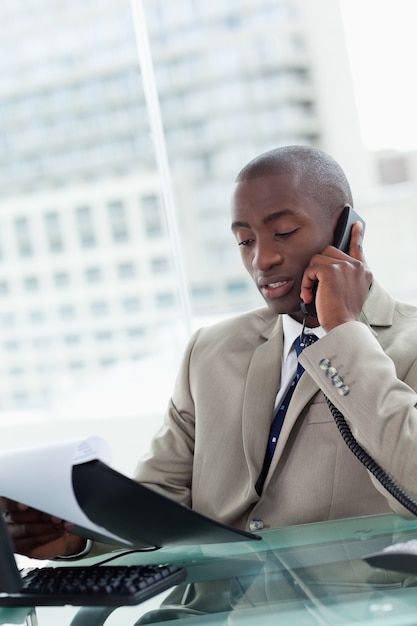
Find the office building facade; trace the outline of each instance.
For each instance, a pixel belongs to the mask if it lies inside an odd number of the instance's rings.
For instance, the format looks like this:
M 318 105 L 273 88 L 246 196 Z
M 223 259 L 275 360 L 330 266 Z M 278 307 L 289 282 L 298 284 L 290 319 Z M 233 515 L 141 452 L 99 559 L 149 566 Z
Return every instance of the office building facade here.
M 173 336 L 183 314 L 178 296 L 178 268 L 172 254 L 172 237 L 164 213 L 164 198 L 138 58 L 138 51 L 130 3 L 126 0 L 5 0 L 0 7 L 0 62 L 2 66 L 0 152 L 0 409 L 43 407 L 75 383 L 122 363 L 137 361 L 176 346 Z M 247 160 L 266 149 L 289 143 L 307 143 L 331 150 L 337 144 L 353 177 L 367 168 L 356 167 L 363 155 L 353 106 L 349 117 L 346 111 L 353 98 L 347 77 L 344 96 L 328 92 L 323 62 L 322 24 L 307 2 L 293 0 L 211 0 L 144 0 L 144 6 L 168 157 L 183 264 L 191 308 L 195 316 L 224 315 L 261 304 L 259 295 L 243 270 L 229 228 L 229 199 L 234 177 Z M 341 21 L 332 1 L 319 0 L 320 10 L 327 10 L 341 39 L 332 53 L 334 62 L 346 63 Z M 343 128 L 338 126 L 337 111 L 343 111 Z M 329 122 L 328 110 L 336 111 Z

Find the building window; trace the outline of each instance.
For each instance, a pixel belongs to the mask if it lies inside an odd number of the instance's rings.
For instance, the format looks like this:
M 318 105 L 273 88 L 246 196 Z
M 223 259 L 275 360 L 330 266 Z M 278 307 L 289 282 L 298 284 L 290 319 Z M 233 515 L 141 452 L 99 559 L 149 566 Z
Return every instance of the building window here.
M 112 340 L 113 336 L 111 332 L 109 331 L 100 331 L 95 334 L 95 337 L 98 342 L 107 342 Z
M 101 281 L 102 277 L 102 272 L 101 268 L 97 267 L 90 267 L 85 270 L 85 276 L 86 282 L 91 283 L 97 283 Z
M 47 241 L 49 248 L 51 252 L 61 252 L 63 249 L 63 242 L 62 233 L 59 214 L 55 212 L 45 214 L 44 219 Z
M 129 312 L 127 313 L 139 311 L 140 307 L 140 302 L 139 298 L 132 296 L 134 297 L 129 297 L 124 299 L 122 304 L 123 306 L 124 311 Z
M 29 313 L 29 318 L 32 323 L 37 324 L 41 324 L 45 321 L 46 317 L 44 312 L 40 310 L 34 310 Z
M 118 265 L 117 270 L 118 276 L 123 279 L 128 278 L 134 277 L 136 274 L 136 268 L 134 264 L 129 262 L 125 263 L 122 263 Z
M 67 320 L 70 319 L 74 319 L 76 315 L 76 312 L 74 306 L 70 305 L 66 305 L 59 308 L 59 316 L 63 319 Z
M 164 226 L 164 218 L 158 195 L 153 194 L 144 196 L 140 200 L 141 208 L 145 233 L 147 237 L 152 238 L 162 237 L 165 231 Z
M 92 215 L 91 208 L 87 206 L 83 206 L 76 209 L 76 218 L 78 227 L 79 239 L 81 247 L 85 248 L 94 247 L 96 243 L 96 239 L 94 231 Z
M 247 292 L 249 287 L 248 284 L 242 281 L 237 281 L 235 282 L 231 282 L 226 285 L 226 290 L 228 294 L 233 295 L 243 294 Z
M 37 291 L 39 288 L 39 281 L 38 277 L 34 276 L 29 276 L 25 278 L 24 279 L 24 288 L 28 291 Z
M 104 368 L 113 366 L 116 362 L 114 358 L 110 357 L 106 358 L 104 358 L 99 361 L 99 365 Z
M 80 343 L 80 336 L 75 334 L 67 334 L 69 335 L 65 335 L 63 339 L 64 343 L 68 345 L 75 345 Z
M 9 352 L 14 352 L 18 350 L 19 349 L 19 345 L 17 341 L 7 341 L 2 345 L 4 345 L 4 349 Z
M 27 218 L 19 218 L 14 221 L 15 232 L 16 236 L 17 248 L 20 256 L 25 257 L 33 255 L 33 248 L 31 239 L 30 234 L 29 222 Z
M 113 201 L 108 204 L 109 218 L 111 233 L 114 242 L 119 243 L 128 241 L 129 236 L 126 212 L 124 204 L 122 201 Z
M 1 326 L 6 327 L 11 327 L 15 325 L 16 319 L 14 315 L 10 313 L 5 313 L 0 316 L 0 322 Z
M 154 274 L 165 274 L 169 272 L 170 270 L 170 261 L 168 258 L 164 257 L 159 257 L 161 258 L 157 258 L 151 259 L 151 272 Z
M 68 273 L 66 272 L 59 272 L 55 273 L 53 278 L 55 286 L 60 288 L 68 286 L 70 283 L 70 277 Z
M 215 297 L 214 296 L 214 292 L 212 287 L 210 286 L 198 285 L 200 286 L 196 286 L 191 289 L 191 295 L 193 299 L 198 300 L 203 300 L 211 298 Z
M 102 301 L 97 301 L 92 303 L 91 304 L 90 309 L 93 316 L 99 317 L 102 316 L 106 315 L 108 312 L 108 306 L 106 302 Z
M 176 303 L 176 298 L 174 294 L 170 292 L 164 292 L 166 293 L 162 293 L 156 294 L 156 303 L 158 308 L 164 308 L 162 309 L 170 308 L 174 307 Z
M 75 370 L 79 370 L 84 368 L 84 363 L 81 361 L 72 361 L 68 363 L 68 368 L 73 371 Z
M 9 368 L 9 375 L 14 377 L 15 376 L 19 376 L 23 375 L 24 371 L 24 369 L 16 366 L 17 367 L 13 367 Z
M 133 338 L 142 337 L 145 335 L 145 329 L 142 327 L 132 327 L 127 329 L 127 334 L 129 338 Z

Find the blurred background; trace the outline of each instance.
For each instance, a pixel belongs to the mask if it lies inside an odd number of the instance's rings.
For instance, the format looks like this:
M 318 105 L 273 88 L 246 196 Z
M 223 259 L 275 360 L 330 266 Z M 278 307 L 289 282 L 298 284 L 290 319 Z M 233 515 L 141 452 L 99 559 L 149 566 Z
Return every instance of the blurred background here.
M 106 437 L 114 451 L 114 465 L 129 474 L 162 419 L 185 343 L 193 329 L 264 304 L 242 267 L 229 224 L 229 199 L 235 175 L 249 159 L 268 149 L 285 144 L 309 144 L 326 150 L 342 164 L 352 185 L 356 208 L 367 222 L 365 252 L 376 277 L 396 298 L 417 304 L 417 194 L 417 101 L 413 80 L 417 45 L 412 30 L 417 18 L 417 4 L 410 0 L 227 0 L 1 0 L 0 13 L 0 449 L 94 434 Z

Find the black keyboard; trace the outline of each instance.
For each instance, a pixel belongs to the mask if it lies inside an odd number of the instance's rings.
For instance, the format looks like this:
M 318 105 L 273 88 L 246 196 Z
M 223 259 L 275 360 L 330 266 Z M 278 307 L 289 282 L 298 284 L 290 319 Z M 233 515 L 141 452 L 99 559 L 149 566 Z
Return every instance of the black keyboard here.
M 22 587 L 21 591 L 17 593 L 0 593 L 0 606 L 43 606 L 48 605 L 60 606 L 66 604 L 78 606 L 117 606 L 138 604 L 183 581 L 186 574 L 185 569 L 172 565 L 125 566 L 110 565 L 112 566 L 80 566 L 35 568 L 21 571 Z

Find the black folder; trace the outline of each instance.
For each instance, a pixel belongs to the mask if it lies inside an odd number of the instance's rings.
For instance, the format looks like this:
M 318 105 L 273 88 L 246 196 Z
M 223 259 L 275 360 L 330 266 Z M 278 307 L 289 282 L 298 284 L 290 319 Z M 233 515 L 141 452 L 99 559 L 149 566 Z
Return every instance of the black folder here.
M 123 539 L 131 542 L 135 548 L 207 544 L 262 539 L 259 535 L 228 526 L 201 514 L 156 492 L 118 472 L 100 460 L 94 460 L 73 466 L 72 477 L 74 493 L 79 505 L 85 514 L 91 521 Z M 77 528 L 73 531 L 85 536 L 85 529 Z M 88 536 L 103 541 L 103 536 Z

